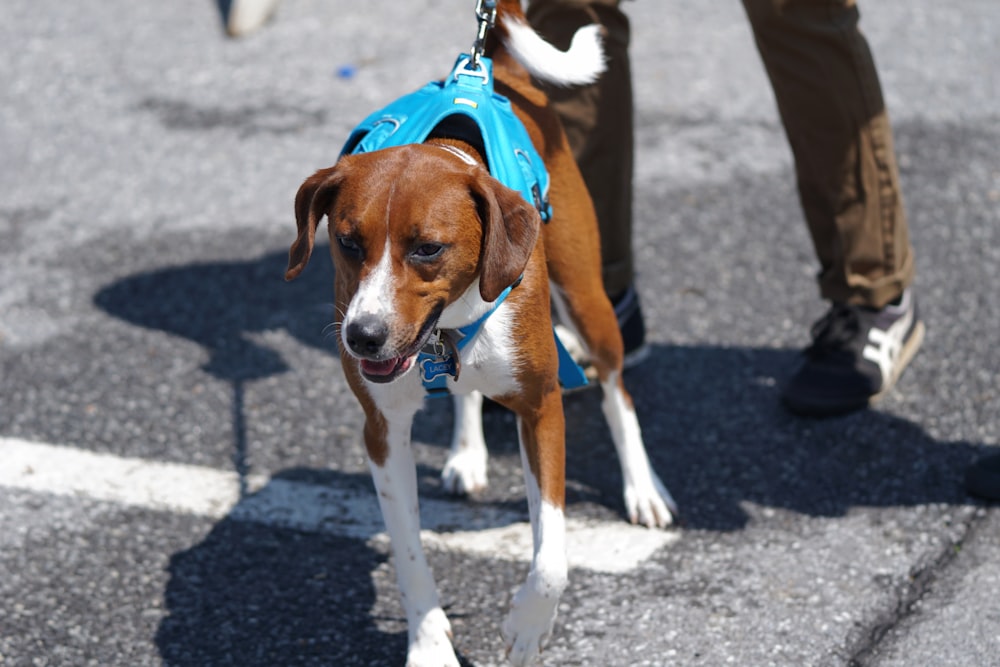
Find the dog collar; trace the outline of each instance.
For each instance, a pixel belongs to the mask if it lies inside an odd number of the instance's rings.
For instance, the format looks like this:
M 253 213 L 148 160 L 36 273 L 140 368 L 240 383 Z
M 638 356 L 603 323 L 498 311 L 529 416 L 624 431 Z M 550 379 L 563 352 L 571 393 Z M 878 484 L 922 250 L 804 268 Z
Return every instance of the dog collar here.
M 461 368 L 460 353 L 475 336 L 485 322 L 502 304 L 510 293 L 521 282 L 519 277 L 516 282 L 503 290 L 489 310 L 473 323 L 457 329 L 436 331 L 429 342 L 418 355 L 417 366 L 424 387 L 429 395 L 434 396 L 448 395 L 447 377 L 450 376 L 457 381 Z
M 548 201 L 549 175 L 524 126 L 514 113 L 509 100 L 495 92 L 491 58 L 480 57 L 478 67 L 474 67 L 468 54 L 460 55 L 449 77 L 443 81 L 429 83 L 422 88 L 396 100 L 384 108 L 369 115 L 353 130 L 341 151 L 341 155 L 369 152 L 389 147 L 423 143 L 429 138 L 441 136 L 460 139 L 482 149 L 490 174 L 507 186 L 517 191 L 538 210 L 543 222 L 551 220 L 551 207 Z
M 450 377 L 457 382 L 461 369 L 461 352 L 475 336 L 488 318 L 497 310 L 513 289 L 520 285 L 520 277 L 515 283 L 505 289 L 496 300 L 490 310 L 473 323 L 457 329 L 437 330 L 419 354 L 416 365 L 424 387 L 429 397 L 440 397 L 450 395 L 447 379 Z M 583 370 L 572 357 L 553 330 L 558 356 L 558 374 L 560 383 L 564 389 L 573 389 L 588 385 L 588 380 Z

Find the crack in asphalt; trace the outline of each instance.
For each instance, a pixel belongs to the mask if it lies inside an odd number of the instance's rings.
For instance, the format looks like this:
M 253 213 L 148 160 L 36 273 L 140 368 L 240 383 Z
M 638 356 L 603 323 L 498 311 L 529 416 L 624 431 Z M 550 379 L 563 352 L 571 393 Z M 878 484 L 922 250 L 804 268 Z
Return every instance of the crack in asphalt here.
M 981 524 L 986 520 L 987 512 L 979 510 L 964 524 L 964 528 L 957 538 L 946 543 L 936 556 L 911 569 L 909 576 L 896 590 L 895 603 L 889 608 L 877 614 L 868 625 L 868 629 L 859 631 L 860 638 L 847 647 L 847 667 L 873 667 L 876 663 L 880 648 L 888 634 L 917 612 L 917 606 L 931 591 L 941 575 L 951 567 L 961 554 L 963 547 L 973 539 Z

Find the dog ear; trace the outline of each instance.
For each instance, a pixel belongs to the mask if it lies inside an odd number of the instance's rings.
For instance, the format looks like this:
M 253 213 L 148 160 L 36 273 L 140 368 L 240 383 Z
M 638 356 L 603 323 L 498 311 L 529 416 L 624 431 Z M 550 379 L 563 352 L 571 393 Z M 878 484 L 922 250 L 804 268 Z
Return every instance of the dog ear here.
M 342 170 L 335 166 L 320 170 L 305 180 L 298 190 L 295 200 L 295 210 L 298 235 L 290 249 L 285 279 L 290 281 L 296 278 L 303 270 L 308 262 L 314 248 L 315 234 L 319 223 L 330 207 L 343 178 Z
M 480 260 L 480 293 L 483 299 L 490 302 L 494 301 L 504 289 L 515 282 L 522 275 L 536 243 L 541 223 L 539 212 L 516 191 L 505 186 L 491 176 L 484 174 L 474 179 L 471 187 L 483 228 L 483 239 Z

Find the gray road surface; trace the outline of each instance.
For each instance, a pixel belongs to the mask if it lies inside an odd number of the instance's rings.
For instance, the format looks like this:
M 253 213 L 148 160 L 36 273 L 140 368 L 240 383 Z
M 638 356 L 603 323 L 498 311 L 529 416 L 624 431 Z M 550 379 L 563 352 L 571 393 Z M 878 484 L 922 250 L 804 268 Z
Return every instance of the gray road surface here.
M 5 0 L 0 23 L 0 664 L 7 666 L 400 665 L 406 634 L 360 444 L 361 414 L 341 377 L 325 325 L 331 320 L 330 269 L 322 251 L 299 282 L 283 283 L 284 256 L 293 237 L 292 199 L 303 177 L 332 162 L 349 129 L 376 107 L 444 73 L 473 37 L 472 0 L 374 1 L 286 0 L 274 25 L 244 42 L 222 37 L 212 0 L 168 2 Z M 1000 7 L 994 0 L 869 0 L 862 9 L 893 119 L 918 266 L 917 292 L 928 326 L 928 340 L 895 391 L 876 411 L 824 422 L 795 419 L 778 407 L 778 394 L 823 307 L 814 284 L 815 262 L 798 206 L 787 146 L 739 2 L 644 0 L 627 4 L 633 20 L 638 132 L 636 249 L 653 356 L 628 376 L 654 463 L 684 510 L 687 524 L 662 538 L 621 532 L 620 473 L 593 392 L 569 398 L 569 515 L 589 526 L 544 664 L 627 667 L 643 665 L 1000 665 L 1000 511 L 963 494 L 962 467 L 1000 442 L 998 267 L 1000 260 Z M 463 660 L 478 667 L 503 663 L 498 625 L 526 563 L 481 545 L 516 544 L 526 517 L 513 422 L 498 412 L 485 417 L 492 459 L 490 491 L 468 502 L 445 498 L 437 479 L 447 446 L 450 406 L 435 402 L 419 419 L 414 433 L 426 519 L 440 538 L 430 555 Z M 617 570 L 590 559 L 625 544 Z

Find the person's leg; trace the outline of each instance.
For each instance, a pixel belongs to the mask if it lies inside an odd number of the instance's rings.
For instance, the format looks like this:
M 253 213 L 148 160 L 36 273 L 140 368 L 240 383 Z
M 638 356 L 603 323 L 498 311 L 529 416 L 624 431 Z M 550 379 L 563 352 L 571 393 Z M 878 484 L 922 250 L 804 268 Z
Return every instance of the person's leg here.
M 858 26 L 859 13 L 854 0 L 744 0 L 762 59 L 771 81 L 778 107 L 794 157 L 801 201 L 820 265 L 819 283 L 822 296 L 832 301 L 881 308 L 898 297 L 913 280 L 914 268 L 891 131 L 875 65 L 867 43 Z
M 793 411 L 814 416 L 840 414 L 866 406 L 889 390 L 922 341 L 923 330 L 909 286 L 915 274 L 888 116 L 871 52 L 858 27 L 859 14 L 854 0 L 743 0 L 793 153 L 801 202 L 820 266 L 819 281 L 821 295 L 834 304 L 829 312 L 813 329 L 814 342 L 807 351 L 806 361 L 785 388 L 783 401 Z

